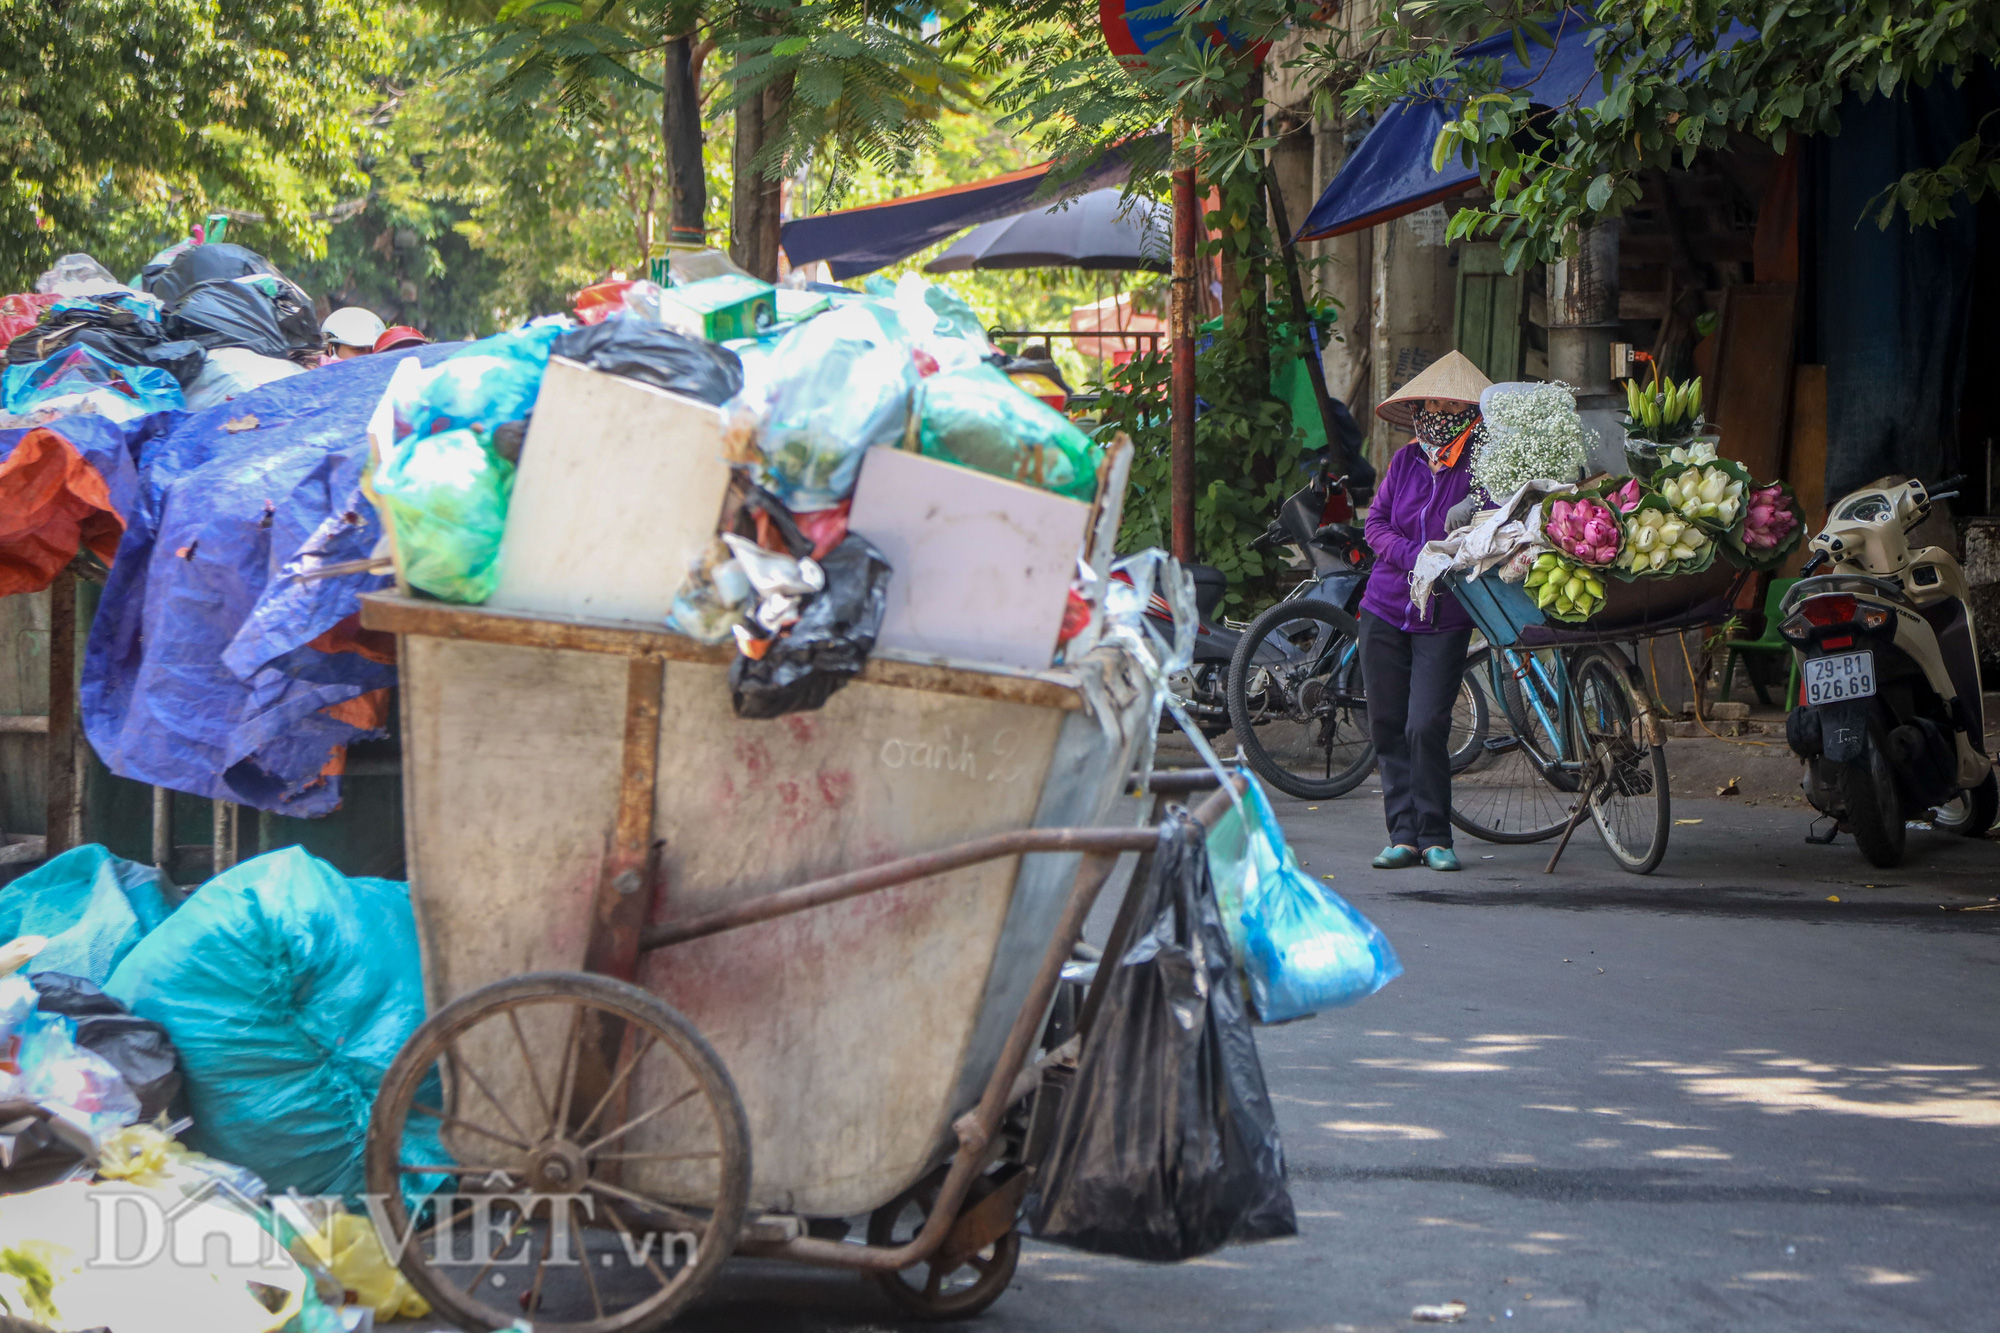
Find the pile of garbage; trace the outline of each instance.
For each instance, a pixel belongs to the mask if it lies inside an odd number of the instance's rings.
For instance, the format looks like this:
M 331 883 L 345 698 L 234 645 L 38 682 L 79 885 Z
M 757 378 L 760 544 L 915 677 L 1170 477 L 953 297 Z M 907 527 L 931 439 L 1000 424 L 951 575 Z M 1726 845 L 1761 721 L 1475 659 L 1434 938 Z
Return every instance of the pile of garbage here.
M 735 644 L 729 684 L 738 714 L 757 718 L 817 707 L 861 669 L 879 640 L 932 656 L 1046 669 L 1091 622 L 1109 549 L 1095 520 L 1123 487 L 1102 446 L 996 369 L 1003 359 L 962 299 L 913 275 L 860 292 L 794 292 L 727 271 L 667 288 L 643 281 L 604 282 L 579 294 L 574 328 L 553 320 L 471 345 L 432 370 L 400 369 L 376 413 L 370 489 L 390 521 L 397 570 L 406 587 L 440 599 L 551 613 L 662 617 L 669 629 L 706 644 Z M 968 640 L 926 644 L 940 617 L 976 604 L 982 571 L 958 567 L 938 543 L 953 524 L 921 520 L 949 496 L 996 516 L 1019 510 L 1021 486 L 1067 503 L 1026 539 L 1032 550 L 995 554 L 993 570 L 1031 569 L 1028 607 L 1016 625 L 996 614 Z M 646 531 L 631 539 L 572 531 L 580 493 L 631 491 L 621 501 L 643 508 L 649 468 L 665 477 Z M 945 476 L 869 459 L 886 450 L 1007 482 L 982 500 Z M 638 566 L 634 596 L 620 599 L 590 584 Z M 550 360 L 601 379 L 544 388 Z M 685 576 L 661 580 L 656 563 L 684 551 Z M 654 398 L 614 389 L 617 380 L 661 390 Z M 682 451 L 686 467 L 664 468 L 659 451 Z M 899 643 L 899 619 L 915 629 Z
M 184 896 L 154 870 L 86 845 L 55 858 L 0 893 L 0 1047 L 0 1312 L 62 1328 L 149 1326 L 142 1315 L 174 1290 L 187 1247 L 175 1246 L 108 1285 L 99 1271 L 106 1209 L 128 1230 L 171 1216 L 172 1222 L 267 1238 L 258 1280 L 283 1298 L 238 1305 L 244 1289 L 208 1273 L 185 1294 L 202 1316 L 185 1326 L 334 1333 L 349 1292 L 379 1319 L 422 1316 L 426 1305 L 393 1269 L 367 1217 L 345 1207 L 363 1193 L 362 1157 L 370 1108 L 383 1070 L 424 1016 L 414 920 L 405 884 L 344 876 L 295 847 L 244 862 Z M 240 1245 L 202 1259 L 220 1269 L 243 1259 Z M 131 1195 L 130 1208 L 92 1198 L 107 1192 Z
M 317 366 L 323 343 L 312 300 L 263 257 L 239 245 L 185 241 L 159 252 L 131 282 L 121 282 L 89 255 L 69 254 L 36 280 L 36 291 L 0 297 L 0 343 L 8 362 L 0 392 L 1 425 L 32 425 L 80 411 L 127 422 L 150 412 L 207 408 L 258 385 Z

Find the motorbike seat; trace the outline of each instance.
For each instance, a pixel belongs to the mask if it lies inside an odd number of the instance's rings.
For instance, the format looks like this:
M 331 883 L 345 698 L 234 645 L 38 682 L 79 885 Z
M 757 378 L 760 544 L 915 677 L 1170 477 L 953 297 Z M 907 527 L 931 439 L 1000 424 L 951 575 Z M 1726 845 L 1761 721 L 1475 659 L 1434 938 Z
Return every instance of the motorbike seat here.
M 1212 621 L 1228 588 L 1228 577 L 1216 567 L 1191 563 L 1182 566 L 1193 578 L 1198 616 L 1202 621 Z

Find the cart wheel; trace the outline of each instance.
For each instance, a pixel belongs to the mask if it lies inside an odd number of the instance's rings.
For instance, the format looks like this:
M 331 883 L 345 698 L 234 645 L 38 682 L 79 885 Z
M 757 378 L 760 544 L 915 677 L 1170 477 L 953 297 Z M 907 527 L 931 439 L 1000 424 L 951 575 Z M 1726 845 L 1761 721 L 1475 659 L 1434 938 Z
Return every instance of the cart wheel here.
M 1671 821 L 1665 747 L 1645 744 L 1636 724 L 1634 697 L 1639 685 L 1634 667 L 1615 649 L 1597 647 L 1584 650 L 1573 663 L 1578 749 L 1586 762 L 1605 775 L 1591 797 L 1591 814 L 1613 859 L 1626 871 L 1645 875 L 1656 868 L 1664 855 Z
M 399 1265 L 418 1291 L 458 1325 L 471 1329 L 509 1329 L 524 1320 L 542 1333 L 620 1333 L 657 1328 L 697 1294 L 733 1250 L 742 1227 L 751 1173 L 748 1125 L 734 1085 L 714 1052 L 684 1016 L 636 986 L 592 974 L 529 974 L 480 989 L 447 1005 L 421 1025 L 391 1063 L 375 1103 L 367 1145 L 367 1178 L 391 1254 L 404 1236 Z
M 987 1309 L 1003 1294 L 1017 1269 L 1021 1242 L 1019 1230 L 1010 1230 L 996 1241 L 946 1271 L 943 1262 L 935 1260 L 896 1272 L 877 1273 L 877 1279 L 887 1294 L 905 1311 L 922 1318 L 939 1320 L 971 1317 Z M 868 1244 L 892 1247 L 907 1243 L 923 1228 L 950 1167 L 946 1164 L 870 1216 Z M 976 1179 L 963 1208 L 968 1210 L 998 1188 L 990 1176 Z

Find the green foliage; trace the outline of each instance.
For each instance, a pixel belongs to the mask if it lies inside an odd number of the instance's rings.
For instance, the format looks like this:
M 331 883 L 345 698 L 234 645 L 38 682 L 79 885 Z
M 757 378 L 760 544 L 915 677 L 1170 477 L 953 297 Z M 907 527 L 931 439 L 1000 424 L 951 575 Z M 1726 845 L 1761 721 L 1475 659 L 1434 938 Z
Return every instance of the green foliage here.
M 0 286 L 16 291 L 64 250 L 92 249 L 124 268 L 219 205 L 264 214 L 269 237 L 303 253 L 323 242 L 330 206 L 360 190 L 355 154 L 366 130 L 355 114 L 368 99 L 370 80 L 388 57 L 383 5 L 373 0 L 322 0 L 315 4 L 274 6 L 234 0 L 77 0 L 64 4 L 0 3 Z
M 725 36 L 723 52 L 733 58 L 732 88 L 721 109 L 728 111 L 774 85 L 792 90 L 785 121 L 752 164 L 770 180 L 789 175 L 810 159 L 829 165 L 824 199 L 840 200 L 857 170 L 906 173 L 943 141 L 937 125 L 940 115 L 976 106 L 975 67 L 925 35 L 925 20 L 936 7 L 926 0 L 756 0 L 716 23 Z
M 1251 585 L 1285 567 L 1283 551 L 1249 547 L 1269 525 L 1279 503 L 1298 485 L 1303 436 L 1293 425 L 1289 409 L 1256 381 L 1253 351 L 1240 335 L 1217 329 L 1196 357 L 1196 393 L 1202 404 L 1195 431 L 1197 559 L 1221 569 L 1230 579 L 1229 606 L 1244 607 L 1254 595 Z M 1104 438 L 1122 430 L 1134 441 L 1135 457 L 1118 546 L 1123 551 L 1169 545 L 1171 480 L 1167 410 L 1171 365 L 1168 353 L 1145 354 L 1115 371 L 1101 401 Z M 1279 351 L 1295 355 L 1297 343 L 1280 333 Z
M 1449 234 L 1501 241 L 1509 270 L 1563 254 L 1580 228 L 1616 215 L 1639 199 L 1643 172 L 1690 164 L 1702 149 L 1725 147 L 1730 133 L 1755 133 L 1782 154 L 1797 134 L 1837 134 L 1839 104 L 1849 95 L 1889 97 L 1942 76 L 1958 82 L 2000 55 L 2000 7 L 1982 0 L 1797 0 L 1771 5 L 1741 0 L 1599 0 L 1590 31 L 1602 77 L 1581 95 L 1545 110 L 1531 109 L 1528 93 L 1497 87 L 1498 61 L 1457 61 L 1450 47 L 1468 37 L 1511 30 L 1518 54 L 1548 37 L 1542 26 L 1558 12 L 1547 6 L 1456 0 L 1401 6 L 1380 0 L 1369 30 L 1380 65 L 1352 82 L 1346 101 L 1351 112 L 1378 111 L 1400 97 L 1446 98 L 1457 112 L 1436 143 L 1439 164 L 1454 156 L 1479 170 L 1494 199 L 1456 214 Z M 1957 206 L 2000 191 L 2000 150 L 1976 132 L 1938 168 L 1912 173 L 1886 190 L 1869 210 L 1883 227 L 1901 211 L 1913 225 L 1936 223 Z M 1720 39 L 1736 23 L 1757 31 L 1758 36 L 1723 50 Z

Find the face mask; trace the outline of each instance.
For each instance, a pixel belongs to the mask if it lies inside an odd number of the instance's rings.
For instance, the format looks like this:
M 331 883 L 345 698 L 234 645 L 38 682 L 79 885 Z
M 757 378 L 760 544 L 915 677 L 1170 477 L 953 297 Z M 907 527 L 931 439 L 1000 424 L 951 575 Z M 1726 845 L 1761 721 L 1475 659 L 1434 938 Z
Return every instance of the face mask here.
M 1457 438 L 1478 415 L 1477 405 L 1469 404 L 1457 411 L 1434 413 L 1419 407 L 1414 414 L 1415 434 L 1419 441 L 1433 449 L 1443 448 Z

